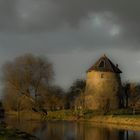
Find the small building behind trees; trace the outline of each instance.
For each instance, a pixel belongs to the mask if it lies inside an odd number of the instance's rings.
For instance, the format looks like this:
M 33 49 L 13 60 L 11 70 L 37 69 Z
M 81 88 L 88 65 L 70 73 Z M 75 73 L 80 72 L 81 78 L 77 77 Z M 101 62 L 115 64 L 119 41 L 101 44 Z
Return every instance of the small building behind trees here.
M 108 111 L 113 109 L 117 109 L 123 105 L 122 94 L 122 87 L 120 75 L 122 72 L 118 67 L 118 65 L 114 65 L 110 59 L 105 55 L 104 55 L 91 67 L 88 69 L 87 74 L 86 84 L 85 99 L 85 107 L 86 109 L 97 110 L 106 110 Z

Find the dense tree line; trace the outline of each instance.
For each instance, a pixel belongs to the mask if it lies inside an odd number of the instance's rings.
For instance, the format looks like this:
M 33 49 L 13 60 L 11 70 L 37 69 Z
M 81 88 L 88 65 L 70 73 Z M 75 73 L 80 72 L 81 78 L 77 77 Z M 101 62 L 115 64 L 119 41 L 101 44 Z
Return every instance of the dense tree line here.
M 39 57 L 31 54 L 25 54 L 25 55 L 15 58 L 15 59 L 5 63 L 3 66 L 3 83 L 4 87 L 3 89 L 4 97 L 3 99 L 4 107 L 9 110 L 13 110 L 17 111 L 22 110 L 32 110 L 36 111 L 43 110 L 49 110 L 72 109 L 77 109 L 84 108 L 84 98 L 85 94 L 86 82 L 85 80 L 79 79 L 75 80 L 70 87 L 67 92 L 65 91 L 59 86 L 53 84 L 54 72 L 52 63 L 50 62 L 48 58 L 43 57 Z M 139 107 L 140 109 L 140 84 L 128 83 L 124 83 L 122 89 L 123 93 L 120 99 L 121 101 L 121 107 L 123 108 L 132 109 L 134 113 Z
M 134 115 L 136 111 L 140 111 L 140 84 L 136 83 L 131 83 L 127 82 L 123 84 L 124 94 L 123 93 L 124 97 L 124 108 L 132 109 L 133 111 L 133 113 Z
M 72 109 L 76 107 L 79 108 L 77 107 L 82 107 L 84 103 L 84 96 L 86 84 L 86 81 L 81 79 L 79 79 L 75 80 L 72 84 L 72 85 L 69 89 L 67 93 L 67 107 Z
M 3 66 L 3 82 L 4 88 L 3 90 L 4 96 L 3 100 L 5 108 L 9 110 L 13 110 L 17 111 L 22 110 L 31 110 L 38 111 L 44 109 L 48 110 L 52 110 L 65 109 L 74 108 L 77 98 L 80 103 L 82 99 L 78 99 L 80 96 L 82 92 L 83 94 L 85 87 L 85 81 L 83 80 L 76 80 L 72 85 L 67 92 L 64 92 L 64 91 L 61 87 L 54 85 L 52 81 L 54 76 L 54 72 L 52 63 L 46 58 L 42 57 L 40 57 L 30 54 L 25 54 L 25 55 L 18 57 L 15 58 L 15 59 L 5 63 Z

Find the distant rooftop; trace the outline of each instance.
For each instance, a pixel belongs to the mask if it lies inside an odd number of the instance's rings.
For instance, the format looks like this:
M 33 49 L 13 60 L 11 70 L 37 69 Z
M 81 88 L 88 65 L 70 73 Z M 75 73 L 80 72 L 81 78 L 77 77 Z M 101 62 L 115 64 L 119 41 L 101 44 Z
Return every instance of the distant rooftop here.
M 103 56 L 91 67 L 86 71 L 89 72 L 90 72 L 94 70 L 96 71 L 111 72 L 118 73 L 122 73 L 122 72 L 118 67 L 118 65 L 114 65 L 110 59 L 105 55 Z

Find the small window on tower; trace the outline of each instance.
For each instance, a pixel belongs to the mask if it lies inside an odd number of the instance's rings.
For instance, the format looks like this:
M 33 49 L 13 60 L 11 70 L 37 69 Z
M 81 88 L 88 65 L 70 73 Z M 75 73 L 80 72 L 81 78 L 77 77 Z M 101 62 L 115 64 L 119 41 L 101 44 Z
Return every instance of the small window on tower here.
M 99 64 L 100 69 L 101 68 L 104 68 L 105 66 L 105 62 L 102 60 Z
M 104 78 L 104 74 L 101 74 L 101 78 Z

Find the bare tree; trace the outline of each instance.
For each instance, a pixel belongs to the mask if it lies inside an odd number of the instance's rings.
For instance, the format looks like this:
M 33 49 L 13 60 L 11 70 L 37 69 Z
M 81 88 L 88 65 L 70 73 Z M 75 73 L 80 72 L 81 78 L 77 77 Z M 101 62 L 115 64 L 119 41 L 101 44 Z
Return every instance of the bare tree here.
M 13 93 L 13 92 L 20 96 L 22 96 L 22 95 L 33 99 L 33 100 L 37 101 L 37 98 L 40 94 L 40 88 L 42 85 L 49 86 L 50 81 L 53 79 L 53 75 L 54 75 L 52 64 L 48 61 L 48 59 L 42 57 L 38 57 L 31 54 L 26 54 L 24 55 L 16 58 L 12 61 L 8 62 L 3 65 L 3 75 L 4 87 L 5 89 L 10 89 L 11 93 Z M 5 91 L 6 92 L 8 90 L 5 90 Z

